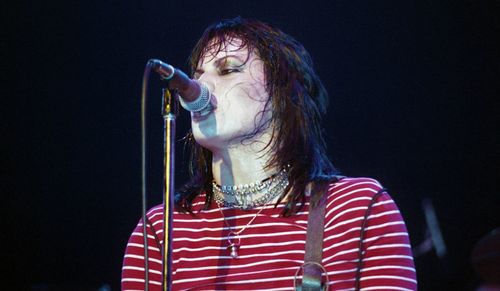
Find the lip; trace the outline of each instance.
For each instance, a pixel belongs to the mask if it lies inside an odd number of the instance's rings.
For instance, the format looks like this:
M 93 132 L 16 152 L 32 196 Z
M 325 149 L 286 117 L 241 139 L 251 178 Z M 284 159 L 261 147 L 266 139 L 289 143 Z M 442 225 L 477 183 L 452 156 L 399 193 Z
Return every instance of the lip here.
M 213 114 L 217 109 L 215 107 L 214 109 L 207 113 L 203 115 L 202 115 L 198 113 L 193 113 L 191 114 L 191 118 L 192 120 L 197 122 L 201 122 L 211 117 Z

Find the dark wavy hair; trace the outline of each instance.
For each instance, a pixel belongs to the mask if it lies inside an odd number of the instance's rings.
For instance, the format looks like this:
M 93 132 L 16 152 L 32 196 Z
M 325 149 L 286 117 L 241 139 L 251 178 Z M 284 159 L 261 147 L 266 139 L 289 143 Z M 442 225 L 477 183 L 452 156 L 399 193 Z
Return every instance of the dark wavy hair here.
M 241 47 L 255 52 L 264 63 L 264 71 L 269 98 L 265 108 L 271 106 L 273 128 L 271 141 L 264 150 L 271 151 L 272 156 L 267 165 L 269 167 L 284 168 L 289 166 L 289 185 L 277 202 L 281 204 L 287 193 L 286 206 L 281 214 L 288 217 L 300 211 L 304 204 L 306 185 L 313 181 L 313 193 L 320 191 L 324 188 L 337 172 L 327 156 L 325 143 L 320 124 L 328 103 L 328 95 L 323 85 L 313 69 L 313 62 L 308 52 L 298 41 L 278 29 L 260 21 L 238 17 L 210 25 L 195 46 L 189 59 L 191 74 L 195 72 L 200 60 L 209 52 L 218 52 L 224 49 L 225 45 L 233 39 L 241 39 Z M 213 198 L 212 185 L 212 153 L 195 142 L 191 131 L 186 137 L 186 149 L 190 154 L 189 171 L 190 179 L 176 194 L 175 204 L 178 211 L 192 212 L 192 202 L 200 193 L 206 193 L 205 207 L 208 208 Z M 258 129 L 253 134 L 259 134 Z

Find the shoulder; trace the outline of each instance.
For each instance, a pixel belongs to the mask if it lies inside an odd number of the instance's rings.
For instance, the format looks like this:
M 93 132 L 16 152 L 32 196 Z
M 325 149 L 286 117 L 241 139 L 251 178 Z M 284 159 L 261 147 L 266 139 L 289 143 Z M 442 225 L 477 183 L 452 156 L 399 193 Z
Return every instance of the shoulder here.
M 326 204 L 325 219 L 325 231 L 330 231 L 329 235 L 337 237 L 339 233 L 344 234 L 344 240 L 354 239 L 359 237 L 359 229 L 365 229 L 370 230 L 368 237 L 392 233 L 407 239 L 407 231 L 401 214 L 396 204 L 387 192 L 378 181 L 370 178 L 345 178 L 335 183 L 330 185 Z
M 163 220 L 164 210 L 163 204 L 160 204 L 153 207 L 148 210 L 146 216 L 150 223 L 155 224 L 155 222 Z
M 346 177 L 338 181 L 329 185 L 328 194 L 328 200 L 338 200 L 355 198 L 364 197 L 372 197 L 381 191 L 382 191 L 383 187 L 380 182 L 374 179 L 362 177 L 358 178 Z
M 380 215 L 389 220 L 400 220 L 400 214 L 398 209 L 392 198 L 378 181 L 374 179 L 365 177 L 357 178 L 346 177 L 335 183 L 329 185 L 326 209 L 326 219 L 331 222 L 352 221 L 358 221 L 363 219 L 369 210 L 371 216 Z
M 163 204 L 159 204 L 147 210 L 147 218 L 152 225 L 154 226 L 158 224 L 163 222 L 164 211 L 164 207 Z M 200 211 L 204 208 L 205 202 L 205 195 L 204 193 L 199 195 L 195 199 L 192 204 L 193 208 L 193 213 L 191 214 L 189 213 L 185 213 L 174 210 L 174 217 L 179 216 L 187 216 L 196 215 L 196 213 Z

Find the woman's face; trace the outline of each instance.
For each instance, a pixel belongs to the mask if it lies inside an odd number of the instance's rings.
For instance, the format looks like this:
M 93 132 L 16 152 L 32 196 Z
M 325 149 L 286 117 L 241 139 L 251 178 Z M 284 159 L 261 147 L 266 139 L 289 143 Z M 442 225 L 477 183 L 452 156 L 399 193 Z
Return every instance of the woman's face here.
M 249 50 L 245 47 L 240 49 L 241 39 L 230 39 L 224 44 L 219 52 L 215 51 L 219 46 L 215 46 L 214 51 L 208 51 L 201 59 L 193 77 L 206 84 L 211 89 L 213 101 L 216 109 L 208 115 L 202 117 L 192 116 L 192 126 L 193 134 L 197 142 L 204 147 L 213 150 L 222 149 L 238 145 L 250 134 L 254 133 L 254 130 L 270 120 L 271 112 L 266 106 L 269 96 L 266 90 L 264 71 L 264 64 L 255 52 Z

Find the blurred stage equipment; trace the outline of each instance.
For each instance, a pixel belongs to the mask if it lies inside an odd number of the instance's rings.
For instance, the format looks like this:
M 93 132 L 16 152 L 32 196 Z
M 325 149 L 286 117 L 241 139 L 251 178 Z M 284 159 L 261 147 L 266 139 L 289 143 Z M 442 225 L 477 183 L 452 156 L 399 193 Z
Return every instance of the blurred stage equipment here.
M 425 240 L 413 249 L 413 254 L 415 258 L 425 254 L 429 252 L 433 249 L 435 250 L 437 256 L 441 259 L 446 255 L 447 249 L 441 232 L 436 214 L 431 200 L 427 198 L 422 200 L 422 206 L 425 217 L 426 223 L 426 236 Z

